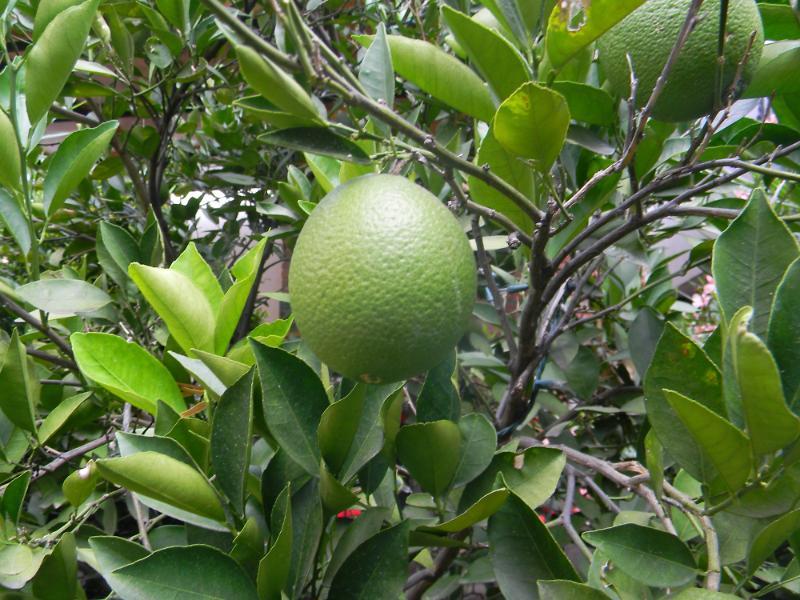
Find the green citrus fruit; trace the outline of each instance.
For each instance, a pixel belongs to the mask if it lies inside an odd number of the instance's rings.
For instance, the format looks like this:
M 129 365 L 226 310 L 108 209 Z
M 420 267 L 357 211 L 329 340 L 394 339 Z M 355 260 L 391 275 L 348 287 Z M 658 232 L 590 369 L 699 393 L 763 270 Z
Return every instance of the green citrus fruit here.
M 429 369 L 444 360 L 466 329 L 474 301 L 476 285 L 475 263 L 470 245 L 457 220 L 430 192 L 402 177 L 376 174 L 355 178 L 331 191 L 312 212 L 297 239 L 289 274 L 289 289 L 293 311 L 303 338 L 320 359 L 339 372 L 351 378 L 371 383 L 398 381 Z
M 598 41 L 601 64 L 613 88 L 624 97 L 630 96 L 630 71 L 626 55 L 630 54 L 634 72 L 638 80 L 637 104 L 642 107 L 647 101 L 679 35 L 690 5 L 690 0 L 648 0 L 605 34 Z M 667 83 L 654 108 L 653 118 L 672 122 L 692 120 L 708 114 L 714 110 L 716 97 L 718 105 L 722 102 L 717 92 L 717 64 L 720 0 L 704 0 L 698 15 L 699 21 L 689 37 L 669 75 Z M 738 97 L 749 82 L 759 61 L 763 47 L 763 27 L 755 0 L 729 0 L 724 56 L 725 62 L 721 80 L 723 95 L 735 81 L 734 97 Z M 736 72 L 746 56 L 746 60 L 737 83 Z M 747 50 L 753 32 L 756 38 L 748 55 Z

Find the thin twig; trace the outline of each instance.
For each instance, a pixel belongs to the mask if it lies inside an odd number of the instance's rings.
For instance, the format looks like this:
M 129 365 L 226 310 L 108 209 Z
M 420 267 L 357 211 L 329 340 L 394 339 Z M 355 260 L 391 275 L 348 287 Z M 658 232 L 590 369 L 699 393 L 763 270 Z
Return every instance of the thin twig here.
M 68 357 L 74 358 L 71 347 L 65 339 L 51 328 L 34 317 L 23 308 L 3 293 L 0 293 L 0 305 L 5 305 L 9 311 L 45 335 Z
M 567 466 L 566 470 L 567 474 L 567 481 L 564 505 L 560 517 L 560 521 L 565 530 L 572 541 L 590 562 L 592 558 L 592 552 L 583 541 L 572 523 L 572 512 L 574 504 L 576 475 L 574 470 L 571 466 Z

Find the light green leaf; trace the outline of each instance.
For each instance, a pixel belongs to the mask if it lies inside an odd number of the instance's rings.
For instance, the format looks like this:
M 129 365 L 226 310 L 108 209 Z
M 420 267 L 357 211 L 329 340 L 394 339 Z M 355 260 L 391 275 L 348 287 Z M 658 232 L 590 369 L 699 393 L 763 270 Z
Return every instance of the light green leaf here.
M 793 534 L 800 529 L 800 509 L 786 513 L 767 525 L 757 533 L 752 542 L 748 551 L 747 562 L 747 577 L 751 576 L 758 568 L 766 560 Z
M 82 129 L 72 133 L 61 142 L 50 163 L 44 180 L 43 201 L 46 214 L 50 217 L 63 205 L 65 201 L 83 179 L 88 175 L 96 161 L 105 153 L 118 127 L 118 121 L 109 121 L 92 128 Z
M 115 335 L 100 333 L 75 333 L 70 338 L 76 361 L 82 373 L 108 391 L 133 405 L 154 415 L 156 411 L 156 400 L 161 400 L 180 413 L 186 408 L 182 395 L 170 373 L 159 361 L 138 345 L 130 343 Z
M 44 559 L 33 581 L 32 589 L 36 598 L 42 600 L 74 600 L 77 586 L 77 556 L 75 536 L 72 532 L 65 532 L 50 553 Z
M 191 358 L 169 350 L 169 355 L 174 359 L 190 374 L 196 379 L 197 383 L 201 385 L 210 396 L 212 400 L 216 400 L 224 393 L 228 386 L 221 381 L 212 370 L 203 361 L 198 358 Z M 194 353 L 200 352 L 195 350 Z
M 23 212 L 21 207 L 18 201 L 4 189 L 0 187 L 0 216 L 8 231 L 14 238 L 19 246 L 23 255 L 27 256 L 30 251 L 32 243 L 31 234 L 27 218 Z
M 4 358 L 0 357 L 3 361 L 0 365 L 0 390 L 4 390 L 0 397 L 0 411 L 14 424 L 27 431 L 35 432 L 34 411 L 34 406 L 36 402 L 36 389 L 29 368 L 26 349 L 15 328 L 8 344 Z
M 568 2 L 557 2 L 549 18 L 546 40 L 546 47 L 551 65 L 558 70 L 574 56 L 642 4 L 645 0 L 595 0 L 583 5 L 584 11 L 580 26 L 575 27 L 573 22 L 574 18 L 572 11 L 576 10 L 576 3 Z
M 31 123 L 35 123 L 45 116 L 53 102 L 57 99 L 74 66 L 81 54 L 100 0 L 86 0 L 81 3 L 63 10 L 51 20 L 40 36 L 27 52 L 25 60 L 26 70 L 26 100 L 28 117 Z
M 394 104 L 395 77 L 391 54 L 388 43 L 384 23 L 379 23 L 373 40 L 364 55 L 359 70 L 359 80 L 362 84 L 371 98 L 378 101 L 383 101 L 390 109 Z
M 380 532 L 368 539 L 350 554 L 333 579 L 328 597 L 329 600 L 351 600 L 355 598 L 396 598 L 401 595 L 406 578 L 408 545 L 408 523 L 403 522 Z
M 744 420 L 755 455 L 761 455 L 771 453 L 786 447 L 800 435 L 800 419 L 790 411 L 784 400 L 779 371 L 772 356 L 764 343 L 752 333 L 742 330 L 731 333 L 737 336 L 735 353 L 737 382 L 741 395 Z
M 787 227 L 777 216 L 770 205 L 762 189 L 757 189 L 753 193 L 746 207 L 719 237 L 715 242 L 712 263 L 712 267 L 720 304 L 727 319 L 731 319 L 738 309 L 744 306 L 751 306 L 754 312 L 751 324 L 752 331 L 761 338 L 766 337 L 769 317 L 775 291 L 788 267 L 800 254 L 797 242 Z
M 32 38 L 34 42 L 38 39 L 49 23 L 60 13 L 72 6 L 80 4 L 82 0 L 42 0 L 38 5 L 36 9 Z
M 701 452 L 700 468 L 703 476 L 700 480 L 709 484 L 718 474 L 729 492 L 734 493 L 744 485 L 749 476 L 753 466 L 749 448 L 749 440 L 740 430 L 720 416 L 704 406 L 685 396 L 670 390 L 664 390 L 665 397 L 670 406 L 691 435 Z M 671 448 L 665 445 L 666 451 L 671 452 Z
M 193 354 L 203 362 L 225 387 L 232 385 L 249 370 L 249 367 L 253 365 L 252 359 L 249 365 L 227 357 L 219 356 L 196 349 L 193 349 Z
M 457 425 L 451 421 L 441 420 L 427 423 L 418 423 L 401 427 L 395 440 L 398 458 L 408 469 L 412 477 L 419 483 L 422 488 L 437 497 L 442 495 L 450 486 L 459 464 L 461 442 L 461 434 Z
M 240 319 L 248 298 L 259 274 L 267 238 L 263 238 L 246 252 L 231 268 L 231 273 L 236 281 L 225 293 L 223 297 L 216 315 L 216 325 L 214 331 L 214 345 L 217 354 L 222 355 L 226 351 Z
M 502 508 L 490 517 L 488 529 L 490 559 L 503 597 L 509 600 L 527 600 L 538 597 L 536 583 L 542 579 L 560 579 L 578 582 L 579 577 L 574 568 L 537 514 L 518 496 L 511 492 Z
M 154 552 L 148 556 L 112 571 L 115 591 L 127 600 L 147 600 L 155 598 L 182 598 L 226 600 L 257 600 L 258 596 L 252 581 L 234 559 L 215 548 L 203 545 L 191 545 L 180 547 L 169 547 Z
M 11 121 L 4 111 L 0 109 L 0 164 L 4 165 L 0 172 L 0 185 L 5 187 L 10 190 L 21 190 L 21 165 L 19 149 L 16 132 Z
M 566 100 L 561 94 L 530 81 L 519 88 L 500 105 L 494 118 L 493 125 L 494 135 L 501 146 L 515 155 L 533 160 L 536 168 L 542 172 L 548 172 L 558 156 L 565 141 L 570 119 L 569 111 Z
M 453 479 L 452 486 L 457 487 L 468 483 L 480 475 L 491 464 L 497 445 L 497 436 L 495 428 L 485 416 L 479 413 L 472 413 L 462 417 L 458 423 L 462 439 L 459 460 Z
M 193 348 L 214 352 L 214 332 L 215 316 L 212 308 L 201 289 L 188 277 L 177 270 L 152 267 L 137 263 L 130 263 L 128 274 L 148 301 L 165 323 L 174 339 L 187 354 Z
M 533 169 L 524 162 L 506 150 L 496 139 L 493 129 L 491 127 L 481 142 L 475 161 L 478 165 L 487 168 L 494 174 L 508 183 L 528 198 L 533 198 L 535 189 Z M 533 223 L 529 215 L 515 203 L 503 194 L 476 177 L 469 175 L 468 180 L 471 196 L 475 202 L 494 210 L 507 217 L 523 231 L 533 231 Z
M 82 280 L 66 279 L 41 279 L 26 284 L 17 288 L 15 292 L 18 296 L 36 308 L 49 313 L 55 317 L 94 312 L 112 302 L 112 298 L 103 290 Z
M 281 592 L 287 583 L 291 566 L 293 533 L 292 522 L 290 486 L 286 486 L 276 501 L 276 507 L 272 510 L 273 520 L 270 526 L 273 530 L 274 538 L 269 550 L 259 564 L 257 575 L 257 587 L 260 600 L 281 600 Z M 282 519 L 276 524 L 275 515 L 282 515 Z
M 252 444 L 253 414 L 253 386 L 254 374 L 252 370 L 223 393 L 215 408 L 212 422 L 210 443 L 211 459 L 219 488 L 224 492 L 234 509 L 243 514 L 244 510 L 246 478 L 248 474 Z
M 620 569 L 632 578 L 649 586 L 658 587 L 673 587 L 683 585 L 695 579 L 697 568 L 690 550 L 675 536 L 664 531 L 629 523 L 613 527 L 587 532 L 581 537 L 600 550 Z
M 202 292 L 215 315 L 218 311 L 224 295 L 220 284 L 211 268 L 198 251 L 194 242 L 190 242 L 185 249 L 170 266 L 170 270 L 176 271 L 184 275 L 191 280 L 196 287 Z
M 318 122 L 323 122 L 310 96 L 293 78 L 272 62 L 247 46 L 239 45 L 236 49 L 240 69 L 245 80 L 256 91 L 279 108 L 293 115 Z
M 224 522 L 225 514 L 219 498 L 213 488 L 199 471 L 183 462 L 161 453 L 149 451 L 145 451 L 122 457 L 98 460 L 96 464 L 100 475 L 109 481 L 139 494 L 215 521 Z
M 389 35 L 388 40 L 395 72 L 432 96 L 459 111 L 488 123 L 494 114 L 495 106 L 487 86 L 471 69 L 456 58 L 427 41 L 409 38 L 397 35 Z M 353 38 L 366 47 L 372 40 L 372 36 L 357 35 Z
M 796 404 L 800 397 L 797 392 L 800 387 L 800 371 L 797 367 L 800 363 L 800 346 L 797 342 L 800 337 L 800 281 L 800 258 L 789 267 L 776 291 L 768 328 L 768 345 L 771 352 L 779 369 L 783 387 L 784 396 L 792 409 L 796 413 L 800 412 L 800 405 Z
M 482 521 L 488 518 L 503 506 L 509 494 L 509 489 L 499 489 L 488 493 L 465 511 L 453 518 L 443 523 L 433 526 L 426 526 L 422 528 L 424 531 L 450 533 L 455 533 Z
M 317 439 L 317 429 L 323 413 L 328 407 L 327 396 L 320 380 L 311 368 L 300 359 L 282 350 L 269 347 L 256 341 L 251 341 L 261 381 L 264 416 L 268 427 L 284 451 L 310 474 L 316 476 L 319 471 L 320 451 Z
M 460 45 L 467 53 L 470 59 L 491 86 L 500 100 L 507 98 L 523 83 L 530 80 L 530 73 L 522 56 L 504 37 L 465 14 L 444 5 L 441 10 L 443 18 Z
M 608 596 L 600 590 L 590 587 L 584 584 L 571 581 L 561 580 L 552 580 L 550 581 L 538 581 L 539 598 L 542 600 L 610 600 Z
M 85 392 L 67 398 L 61 401 L 48 415 L 39 427 L 38 433 L 38 437 L 40 444 L 44 445 L 64 426 L 75 411 L 91 396 L 92 392 Z

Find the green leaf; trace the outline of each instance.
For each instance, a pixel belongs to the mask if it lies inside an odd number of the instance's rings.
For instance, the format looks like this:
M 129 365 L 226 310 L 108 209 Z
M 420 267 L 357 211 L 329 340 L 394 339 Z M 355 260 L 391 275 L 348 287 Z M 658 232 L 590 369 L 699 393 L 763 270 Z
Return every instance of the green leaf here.
M 215 315 L 213 309 L 201 288 L 196 285 L 188 276 L 173 268 L 167 269 L 152 267 L 137 263 L 130 263 L 128 274 L 148 301 L 165 323 L 170 333 L 183 350 L 188 353 L 192 348 L 214 352 L 214 339 Z
M 182 0 L 156 0 L 156 5 L 160 13 L 166 17 L 167 21 L 177 29 L 182 30 L 186 24 L 186 9 L 189 3 Z
M 391 512 L 388 508 L 376 507 L 370 507 L 364 511 L 351 523 L 347 527 L 344 533 L 337 542 L 330 560 L 326 569 L 322 584 L 324 588 L 329 588 L 334 577 L 354 550 L 379 531 L 383 522 L 391 519 Z
M 5 589 L 21 589 L 28 581 L 34 577 L 44 557 L 44 550 L 31 548 L 27 545 L 4 542 L 0 542 L 0 585 Z
M 748 86 L 742 96 L 750 98 L 786 95 L 800 92 L 800 84 L 793 75 L 800 65 L 800 40 L 786 40 L 765 45 L 758 65 Z M 792 15 L 790 7 L 780 7 L 787 9 L 788 14 Z M 795 20 L 795 27 L 799 26 Z
M 319 484 L 322 503 L 328 515 L 335 514 L 352 506 L 358 502 L 358 497 L 347 487 L 338 481 L 334 475 L 333 476 L 323 462 L 320 466 L 320 480 Z
M 764 27 L 765 39 L 770 40 L 800 39 L 800 20 L 789 5 L 773 4 L 763 4 L 759 3 L 759 9 Z
M 263 238 L 237 260 L 231 269 L 231 273 L 235 279 L 235 283 L 226 291 L 220 303 L 216 316 L 216 324 L 214 332 L 214 344 L 217 354 L 222 355 L 227 349 L 238 324 L 251 291 L 260 273 L 263 255 L 267 240 Z
M 757 533 L 752 542 L 748 551 L 747 562 L 747 578 L 753 575 L 761 564 L 771 556 L 789 537 L 800 529 L 800 509 L 786 513 L 767 525 Z
M 225 391 L 227 387 L 216 375 L 201 359 L 191 358 L 169 350 L 169 355 L 179 363 L 181 367 L 194 377 L 198 384 L 202 386 L 209 395 L 212 400 L 217 400 Z
M 432 96 L 455 109 L 485 122 L 489 122 L 494 114 L 495 106 L 488 88 L 484 82 L 467 66 L 454 57 L 429 42 L 396 35 L 389 35 L 388 40 L 395 72 Z M 372 40 L 372 36 L 356 35 L 353 39 L 365 46 Z
M 88 470 L 88 476 L 81 470 L 74 471 L 67 476 L 61 485 L 64 496 L 73 507 L 77 508 L 87 500 L 96 487 L 99 479 L 99 476 L 95 464 L 90 462 L 86 467 Z
M 238 513 L 243 515 L 245 498 L 245 484 L 250 462 L 252 428 L 253 430 L 253 390 L 254 372 L 252 370 L 223 393 L 214 410 L 210 441 L 211 447 L 211 459 L 218 484 Z
M 497 445 L 497 435 L 494 426 L 484 415 L 477 413 L 471 413 L 461 418 L 458 424 L 462 440 L 458 464 L 452 482 L 454 488 L 468 483 L 480 475 L 491 464 Z
M 188 598 L 226 600 L 254 600 L 258 598 L 254 584 L 244 571 L 231 557 L 213 547 L 202 545 L 192 545 L 180 547 L 170 547 L 159 550 L 137 561 L 112 571 L 115 582 L 114 590 L 122 597 L 133 600 L 142 600 L 154 598 Z
M 229 387 L 245 374 L 253 363 L 249 365 L 227 357 L 220 356 L 195 349 L 191 352 L 203 362 L 225 387 Z
M 661 443 L 675 460 L 696 479 L 703 479 L 704 461 L 702 451 L 681 419 L 677 416 L 667 400 L 663 390 L 670 389 L 694 400 L 720 416 L 724 417 L 726 412 L 722 400 L 721 375 L 718 369 L 699 346 L 669 323 L 664 328 L 644 380 L 644 389 L 648 419 Z
M 494 118 L 493 125 L 494 135 L 501 146 L 515 155 L 533 160 L 536 168 L 543 173 L 549 171 L 561 151 L 565 141 L 570 119 L 569 111 L 565 98 L 560 94 L 530 81 L 519 88 L 500 105 Z
M 74 279 L 41 279 L 18 287 L 15 292 L 19 297 L 36 308 L 49 313 L 54 317 L 94 312 L 112 302 L 112 298 L 105 292 L 99 288 L 85 281 Z
M 693 438 L 701 453 L 700 467 L 702 474 L 700 481 L 709 483 L 718 475 L 722 480 L 727 490 L 732 493 L 738 491 L 745 483 L 753 467 L 749 447 L 749 440 L 743 433 L 729 422 L 704 406 L 685 396 L 670 390 L 664 390 L 665 397 L 670 406 Z M 665 446 L 667 452 L 671 451 L 670 446 Z
M 293 523 L 292 550 L 292 562 L 286 592 L 290 597 L 300 596 L 300 592 L 305 586 L 311 575 L 323 530 L 323 513 L 320 498 L 319 486 L 316 480 L 311 480 L 292 496 L 291 506 Z
M 31 234 L 27 218 L 23 212 L 18 201 L 4 189 L 0 187 L 0 216 L 8 231 L 12 235 L 19 246 L 23 255 L 27 256 L 30 251 L 32 243 Z
M 797 242 L 787 227 L 777 216 L 770 205 L 763 190 L 758 189 L 753 192 L 747 206 L 719 237 L 715 242 L 712 263 L 712 267 L 720 304 L 727 318 L 731 319 L 738 309 L 744 306 L 751 306 L 754 312 L 751 324 L 752 331 L 761 338 L 766 337 L 769 317 L 775 291 L 788 267 L 800 254 Z
M 174 458 L 157 452 L 147 451 L 123 457 L 97 460 L 99 474 L 109 481 L 137 493 L 186 511 L 220 522 L 225 521 L 225 513 L 216 492 L 203 475 L 194 468 Z
M 74 600 L 77 586 L 77 554 L 75 537 L 72 532 L 65 532 L 50 553 L 44 559 L 32 583 L 33 593 L 37 599 L 46 600 Z
M 303 152 L 308 152 L 358 164 L 371 164 L 371 158 L 359 146 L 346 137 L 337 134 L 327 128 L 321 127 L 298 127 L 276 131 L 260 135 L 257 139 L 269 145 L 288 148 Z
M 251 339 L 251 345 L 257 362 L 262 388 L 263 411 L 269 430 L 287 454 L 313 476 L 318 474 L 321 454 L 317 440 L 317 429 L 323 413 L 328 407 L 327 396 L 320 380 L 311 368 L 300 359 L 282 350 L 269 347 Z
M 75 333 L 70 338 L 76 361 L 82 373 L 108 391 L 133 405 L 154 415 L 156 411 L 156 400 L 161 400 L 178 412 L 184 411 L 186 407 L 179 389 L 166 367 L 144 349 L 115 335 L 100 333 Z
M 444 20 L 460 45 L 467 53 L 472 62 L 492 87 L 499 99 L 503 100 L 509 96 L 523 83 L 530 80 L 530 75 L 526 64 L 522 56 L 504 37 L 463 13 L 444 5 L 441 10 Z
M 235 47 L 242 76 L 253 89 L 281 109 L 296 116 L 318 122 L 323 122 L 316 107 L 308 93 L 289 75 L 271 61 L 247 46 L 241 45 Z
M 170 266 L 170 270 L 183 274 L 192 281 L 196 288 L 200 290 L 210 306 L 213 313 L 217 313 L 223 298 L 223 291 L 212 269 L 198 251 L 194 242 L 190 242 L 185 249 Z
M 609 596 L 599 590 L 584 584 L 572 581 L 560 580 L 553 580 L 549 581 L 537 581 L 540 600 L 609 600 Z
M 533 170 L 524 162 L 506 150 L 495 137 L 494 131 L 491 127 L 482 140 L 475 160 L 476 164 L 488 169 L 494 174 L 508 183 L 527 197 L 532 198 L 535 190 Z M 529 215 L 516 204 L 499 191 L 480 180 L 470 175 L 468 181 L 472 198 L 475 202 L 494 210 L 507 217 L 523 231 L 533 231 L 533 223 Z
M 543 579 L 561 579 L 578 582 L 579 577 L 574 568 L 537 514 L 520 498 L 511 492 L 502 508 L 490 517 L 488 526 L 489 554 L 497 581 L 504 598 L 511 600 L 525 600 L 538 597 L 536 590 L 536 581 Z
M 454 385 L 452 379 L 456 364 L 455 352 L 451 352 L 447 358 L 428 372 L 425 381 L 417 399 L 417 422 L 426 422 L 447 419 L 458 423 L 461 409 L 458 391 Z
M 59 432 L 69 419 L 75 412 L 92 394 L 92 392 L 84 392 L 67 398 L 63 400 L 49 413 L 40 426 L 38 432 L 39 443 L 45 445 L 55 434 Z
M 10 522 L 16 525 L 18 522 L 21 514 L 31 478 L 31 471 L 24 471 L 8 482 L 5 486 L 5 490 L 0 501 L 0 514 L 6 514 Z
M 582 24 L 578 27 L 574 27 L 572 11 L 576 9 L 574 4 L 557 2 L 549 18 L 546 39 L 546 47 L 549 60 L 553 67 L 559 69 L 573 57 L 634 10 L 642 4 L 645 0 L 594 0 L 589 4 L 583 4 Z
M 396 598 L 401 595 L 406 578 L 408 545 L 408 523 L 403 522 L 378 533 L 365 541 L 349 555 L 333 579 L 328 597 L 329 600 L 351 600 L 355 598 Z
M 96 161 L 105 153 L 118 127 L 118 121 L 109 121 L 92 128 L 82 129 L 72 133 L 61 142 L 50 163 L 44 180 L 43 201 L 46 214 L 50 217 L 62 206 L 67 198 L 77 187 L 80 182 L 88 175 Z
M 0 396 L 0 409 L 10 422 L 27 431 L 35 432 L 34 409 L 36 398 L 36 389 L 29 368 L 28 360 L 25 346 L 21 340 L 15 328 L 8 344 L 3 361 L 0 365 L 0 388 L 3 392 Z
M 632 578 L 652 587 L 673 587 L 683 585 L 695 579 L 697 568 L 690 550 L 675 536 L 664 531 L 630 523 L 613 527 L 586 532 L 581 536 L 588 542 L 600 550 L 620 569 Z
M 0 186 L 4 186 L 9 190 L 21 190 L 21 163 L 16 131 L 11 121 L 4 110 L 0 110 L 0 164 L 5 165 L 0 172 Z
M 277 529 L 277 533 L 267 553 L 259 564 L 257 576 L 258 595 L 260 600 L 281 600 L 281 593 L 287 583 L 291 565 L 293 532 L 292 528 L 291 499 L 290 489 L 288 485 L 281 493 L 272 512 L 273 516 L 273 521 L 271 525 L 273 532 Z M 274 520 L 276 515 L 282 515 L 282 518 L 277 524 Z
M 255 120 L 263 121 L 279 129 L 308 126 L 315 126 L 319 124 L 319 114 L 312 118 L 304 118 L 282 111 L 275 105 L 259 95 L 260 96 L 247 96 L 233 101 L 233 105 L 243 108 L 247 116 Z
M 455 533 L 482 521 L 488 518 L 499 510 L 503 505 L 508 497 L 509 493 L 509 489 L 499 489 L 488 493 L 465 511 L 453 518 L 443 523 L 433 526 L 427 526 L 420 528 L 426 531 L 448 533 Z
M 457 425 L 451 421 L 443 420 L 426 423 L 419 423 L 401 427 L 396 439 L 397 455 L 400 460 L 408 469 L 411 475 L 425 491 L 439 497 L 449 488 L 458 467 L 460 459 L 461 434 Z
M 669 597 L 673 600 L 735 600 L 740 597 L 732 594 L 697 588 L 691 588 L 689 589 L 685 589 L 676 595 Z
M 42 0 L 36 8 L 32 37 L 33 41 L 37 40 L 50 22 L 61 12 L 72 6 L 80 4 L 81 0 Z
M 758 456 L 774 452 L 787 446 L 800 435 L 800 419 L 790 411 L 784 399 L 780 376 L 776 363 L 766 346 L 757 336 L 744 330 L 730 333 L 736 335 L 735 348 L 736 376 L 741 397 L 744 420 L 754 453 Z
M 595 125 L 607 126 L 613 124 L 617 118 L 615 102 L 611 95 L 603 89 L 577 82 L 569 81 L 555 81 L 552 88 L 563 96 L 566 100 L 571 118 L 575 120 Z
M 108 536 L 95 536 L 88 539 L 99 569 L 100 573 L 112 589 L 119 595 L 117 588 L 117 580 L 113 571 L 144 558 L 151 554 L 143 546 L 123 538 Z
M 35 123 L 45 116 L 53 102 L 57 99 L 81 54 L 100 0 L 87 0 L 79 4 L 65 9 L 52 19 L 34 44 L 29 48 L 25 59 L 26 71 L 26 100 L 28 117 L 31 123 Z
M 395 79 L 390 48 L 388 44 L 384 23 L 379 23 L 373 40 L 365 53 L 360 65 L 358 78 L 370 97 L 378 101 L 383 101 L 389 108 L 393 107 L 395 92 Z
M 137 242 L 128 230 L 103 220 L 99 225 L 96 244 L 98 261 L 105 272 L 123 289 L 129 285 L 129 279 L 127 274 L 130 263 L 142 261 L 141 253 Z
M 800 363 L 800 344 L 796 344 L 800 336 L 800 313 L 797 309 L 800 304 L 800 258 L 790 265 L 776 291 L 769 321 L 767 342 L 780 372 L 784 395 L 790 406 L 796 413 L 800 412 L 800 407 L 792 401 L 800 400 L 797 392 L 800 387 L 800 371 L 797 367 Z

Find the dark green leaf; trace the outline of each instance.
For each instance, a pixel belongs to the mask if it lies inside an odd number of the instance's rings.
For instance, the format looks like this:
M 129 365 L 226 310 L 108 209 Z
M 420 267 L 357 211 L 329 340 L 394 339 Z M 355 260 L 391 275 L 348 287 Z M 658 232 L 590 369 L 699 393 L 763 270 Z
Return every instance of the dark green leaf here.
M 317 439 L 317 430 L 323 413 L 328 407 L 327 396 L 320 380 L 311 368 L 300 359 L 282 350 L 270 347 L 251 339 L 251 345 L 257 362 L 262 388 L 263 409 L 268 428 L 285 452 L 311 475 L 316 476 L 319 470 L 320 451 Z
M 644 307 L 637 315 L 630 327 L 628 334 L 629 351 L 639 376 L 643 380 L 665 326 L 663 321 L 659 318 L 654 310 L 649 307 Z
M 480 475 L 491 464 L 497 445 L 497 435 L 494 427 L 484 415 L 477 413 L 471 413 L 461 418 L 458 424 L 462 439 L 459 460 L 452 482 L 453 487 L 465 485 Z
M 422 530 L 436 533 L 455 533 L 482 521 L 490 517 L 502 507 L 508 497 L 509 493 L 508 489 L 503 488 L 490 492 L 475 503 L 462 513 L 447 521 L 433 526 L 425 526 Z
M 611 95 L 603 89 L 572 81 L 555 81 L 552 88 L 561 94 L 566 100 L 571 118 L 575 120 L 595 125 L 607 126 L 613 124 L 616 119 L 616 111 L 615 102 Z
M 32 240 L 28 221 L 17 200 L 5 190 L 0 187 L 0 217 L 8 230 L 14 238 L 22 251 L 23 255 L 27 255 L 30 251 Z
M 427 375 L 423 386 L 417 399 L 417 422 L 427 422 L 439 420 L 450 420 L 458 423 L 461 409 L 459 394 L 452 381 L 453 374 L 455 370 L 456 362 L 455 352 L 452 352 L 444 361 L 430 370 Z
M 292 560 L 287 591 L 288 596 L 300 595 L 300 591 L 304 588 L 311 573 L 319 546 L 320 539 L 323 532 L 323 513 L 321 503 L 319 486 L 316 480 L 312 480 L 292 496 L 291 508 L 292 512 Z
M 629 523 L 609 528 L 587 532 L 582 535 L 585 540 L 600 550 L 619 568 L 632 578 L 653 587 L 670 587 L 679 586 L 694 580 L 697 570 L 691 551 L 677 537 L 661 530 Z
M 331 559 L 326 569 L 323 581 L 323 587 L 328 588 L 334 577 L 349 556 L 363 543 L 379 531 L 383 522 L 390 519 L 392 513 L 389 509 L 378 507 L 371 507 L 361 513 L 353 522 L 348 525 L 346 530 L 335 546 Z
M 24 345 L 15 329 L 8 344 L 3 361 L 0 365 L 0 388 L 3 392 L 0 396 L 0 409 L 10 421 L 19 427 L 28 431 L 35 431 L 34 412 L 34 405 L 36 401 L 36 389 L 29 368 L 27 353 Z
M 13 524 L 17 524 L 21 515 L 31 478 L 31 471 L 23 471 L 6 484 L 0 503 L 3 512 Z
M 800 406 L 792 402 L 800 399 L 797 392 L 800 387 L 800 371 L 797 367 L 800 363 L 800 346 L 797 342 L 800 337 L 800 282 L 800 260 L 796 260 L 788 269 L 776 291 L 768 328 L 768 345 L 771 352 L 779 369 L 785 398 L 795 413 L 800 412 Z
M 750 83 L 742 96 L 752 98 L 795 93 L 800 92 L 800 84 L 792 74 L 796 72 L 800 63 L 800 40 L 787 40 L 765 45 L 763 50 L 761 58 Z M 791 9 L 787 7 L 780 8 L 786 8 L 791 16 Z M 800 29 L 799 25 L 795 22 L 795 27 Z
M 242 569 L 231 557 L 212 547 L 201 545 L 192 545 L 181 547 L 171 547 L 156 551 L 144 558 L 112 571 L 115 582 L 114 589 L 121 597 L 134 599 L 191 597 L 224 600 L 254 600 L 258 598 L 254 584 Z
M 600 590 L 572 581 L 560 580 L 538 581 L 539 598 L 542 600 L 609 600 L 608 596 Z
M 64 426 L 75 411 L 91 396 L 92 392 L 85 392 L 67 398 L 61 401 L 48 415 L 39 427 L 38 434 L 38 439 L 41 444 L 47 444 L 50 439 Z
M 489 552 L 495 575 L 503 596 L 509 600 L 526 600 L 538 597 L 536 582 L 542 579 L 561 579 L 573 581 L 579 581 L 578 574 L 546 527 L 539 519 L 537 514 L 520 498 L 512 492 L 502 508 L 489 519 L 488 534 L 490 547 Z
M 59 540 L 48 556 L 46 556 L 33 580 L 33 591 L 37 599 L 46 600 L 74 600 L 77 586 L 77 557 L 75 535 L 71 532 L 66 532 Z
M 787 227 L 776 215 L 762 190 L 754 190 L 746 207 L 742 212 L 717 239 L 714 248 L 712 267 L 720 303 L 729 321 L 742 306 L 753 307 L 752 330 L 758 337 L 766 338 L 769 317 L 775 291 L 788 267 L 800 254 L 797 242 Z
M 260 135 L 259 140 L 267 144 L 320 155 L 332 157 L 341 160 L 361 164 L 371 164 L 370 157 L 357 145 L 346 137 L 341 136 L 326 128 L 320 127 L 300 127 L 289 129 L 285 129 Z
M 253 430 L 253 389 L 254 371 L 252 370 L 224 392 L 214 410 L 210 441 L 211 447 L 211 459 L 218 484 L 229 500 L 234 509 L 240 514 L 244 513 L 245 483 L 250 462 L 252 428 Z
M 331 600 L 352 600 L 358 598 L 396 598 L 401 595 L 406 578 L 408 545 L 408 524 L 403 522 L 373 536 L 365 541 L 349 555 L 333 579 L 328 597 Z
M 784 542 L 794 533 L 800 529 L 800 510 L 794 510 L 781 516 L 767 525 L 757 533 L 750 546 L 747 558 L 747 573 L 748 577 L 752 575 L 764 561 L 768 559 L 779 547 Z
M 286 486 L 278 497 L 275 508 L 273 508 L 273 540 L 268 552 L 260 562 L 258 567 L 257 582 L 259 600 L 280 600 L 282 591 L 287 583 L 291 566 L 293 533 L 292 523 L 290 486 Z M 274 520 L 276 515 L 282 515 L 279 523 Z

